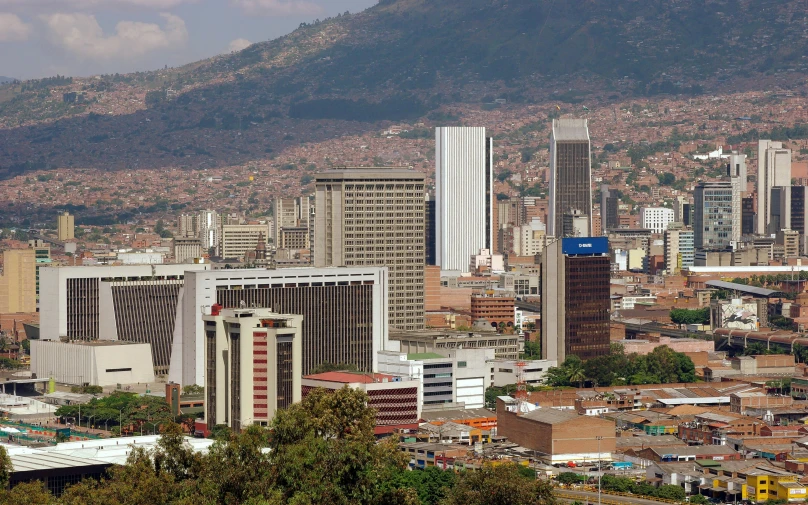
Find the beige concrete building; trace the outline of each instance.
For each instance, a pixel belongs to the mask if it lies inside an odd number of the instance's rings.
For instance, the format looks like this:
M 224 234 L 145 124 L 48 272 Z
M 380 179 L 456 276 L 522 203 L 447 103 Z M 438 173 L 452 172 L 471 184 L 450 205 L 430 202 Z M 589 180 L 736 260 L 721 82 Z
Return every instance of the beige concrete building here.
M 351 168 L 319 173 L 316 179 L 316 208 L 314 262 L 316 267 L 335 266 L 386 266 L 389 270 L 389 323 L 391 327 L 406 330 L 424 329 L 425 206 L 424 193 L 424 173 L 398 168 Z
M 202 257 L 202 252 L 201 240 L 197 238 L 179 237 L 175 237 L 173 241 L 173 247 L 175 263 L 184 263 L 193 261 L 194 259 Z
M 222 225 L 222 230 L 220 248 L 220 256 L 223 258 L 243 258 L 248 251 L 255 251 L 260 238 L 267 246 L 270 235 L 270 230 L 268 224 L 252 224 Z
M 32 313 L 37 311 L 36 281 L 37 275 L 35 249 L 6 250 L 3 254 L 3 273 L 0 277 L 0 313 Z
M 203 316 L 205 335 L 205 419 L 209 430 L 218 424 L 225 424 L 236 432 L 252 424 L 267 426 L 274 417 L 276 410 L 285 408 L 301 400 L 303 315 L 276 314 L 270 309 L 222 309 L 217 305 L 212 308 L 211 314 Z
M 58 216 L 57 224 L 58 234 L 58 240 L 61 241 L 73 240 L 75 236 L 74 232 L 75 228 L 74 223 L 74 216 L 65 211 L 63 214 Z

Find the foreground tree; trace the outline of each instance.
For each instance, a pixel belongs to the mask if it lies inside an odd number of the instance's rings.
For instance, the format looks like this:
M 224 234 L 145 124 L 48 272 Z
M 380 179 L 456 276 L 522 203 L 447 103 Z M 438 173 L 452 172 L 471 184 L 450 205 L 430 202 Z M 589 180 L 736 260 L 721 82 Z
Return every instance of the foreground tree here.
M 526 478 L 521 476 L 516 464 L 504 464 L 496 466 L 486 465 L 478 471 L 468 471 L 460 473 L 457 482 L 441 505 L 551 505 L 556 503 L 552 493 L 552 485 L 546 481 Z

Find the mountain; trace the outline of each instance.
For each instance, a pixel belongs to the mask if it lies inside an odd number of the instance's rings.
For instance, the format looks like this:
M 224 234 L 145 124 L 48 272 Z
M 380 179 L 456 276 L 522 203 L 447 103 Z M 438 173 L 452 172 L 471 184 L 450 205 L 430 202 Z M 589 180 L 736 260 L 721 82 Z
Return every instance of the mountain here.
M 0 84 L 3 84 L 16 81 L 17 79 L 10 77 L 0 76 Z
M 779 83 L 801 82 L 808 68 L 803 56 L 808 48 L 804 2 L 796 0 L 678 0 L 669 2 L 580 0 L 565 3 L 551 0 L 384 0 L 363 12 L 305 24 L 287 36 L 176 69 L 85 79 L 54 78 L 24 83 L 0 99 L 0 143 L 19 145 L 18 150 L 0 153 L 0 178 L 32 168 L 67 166 L 137 167 L 134 163 L 121 163 L 118 158 L 139 159 L 143 153 L 164 150 L 163 162 L 167 167 L 192 154 L 209 158 L 210 164 L 242 163 L 295 141 L 287 132 L 274 137 L 250 137 L 248 130 L 268 122 L 295 129 L 294 121 L 329 120 L 348 133 L 373 129 L 379 121 L 415 120 L 451 103 L 492 101 L 501 97 L 513 102 L 604 100 L 661 94 L 693 94 L 771 85 L 773 78 Z M 214 140 L 178 146 L 170 140 L 181 133 L 185 143 L 190 132 L 203 132 Z M 334 135 L 311 128 L 305 140 L 317 141 Z M 222 132 L 245 131 L 245 138 L 224 141 Z M 58 101 L 66 92 L 78 92 L 80 101 Z M 139 106 L 131 97 L 143 96 Z M 258 147 L 255 142 L 267 142 L 269 147 Z

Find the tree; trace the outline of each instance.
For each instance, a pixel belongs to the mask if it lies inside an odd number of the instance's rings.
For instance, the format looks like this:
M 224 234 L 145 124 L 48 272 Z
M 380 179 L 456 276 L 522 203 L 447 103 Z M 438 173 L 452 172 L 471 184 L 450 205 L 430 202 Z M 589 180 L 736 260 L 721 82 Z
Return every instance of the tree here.
M 670 312 L 671 321 L 676 324 L 709 324 L 710 320 L 710 310 L 708 306 L 707 308 L 690 310 L 691 309 L 672 309 Z
M 710 503 L 708 499 L 704 496 L 700 494 L 696 494 L 698 495 L 694 495 L 690 496 L 689 501 L 691 504 L 700 505 L 706 505 Z
M 560 483 L 566 485 L 576 484 L 580 483 L 585 479 L 582 475 L 572 472 L 563 472 L 558 475 L 556 480 Z
M 180 425 L 172 423 L 164 425 L 154 453 L 154 465 L 157 472 L 168 472 L 175 481 L 181 481 L 194 475 L 199 469 L 200 462 L 199 457 L 191 448 L 185 438 L 185 433 Z
M 677 501 L 683 501 L 686 496 L 685 490 L 681 486 L 675 485 L 661 485 L 657 490 L 656 495 L 660 498 Z
M 314 367 L 310 372 L 310 374 L 314 374 L 330 372 L 335 371 L 345 371 L 354 372 L 358 371 L 358 367 L 354 364 L 349 364 L 343 363 L 339 364 L 327 363 L 322 363 Z
M 0 489 L 8 489 L 10 481 L 10 476 L 13 469 L 12 463 L 10 458 L 5 448 L 0 445 Z
M 10 491 L 5 489 L 0 490 L 0 502 L 4 505 L 46 505 L 55 504 L 56 502 L 51 494 L 45 487 L 43 481 L 33 481 L 16 484 Z
M 446 471 L 433 465 L 422 470 L 398 470 L 394 472 L 389 486 L 394 489 L 410 489 L 414 490 L 421 505 L 435 505 L 445 498 L 450 490 L 456 482 L 457 476 L 454 472 Z
M 199 395 L 204 393 L 204 387 L 194 384 L 192 385 L 187 385 L 182 388 L 182 395 Z
M 515 464 L 503 464 L 495 466 L 488 464 L 476 471 L 468 471 L 460 473 L 455 485 L 441 504 L 446 505 L 543 505 L 555 503 L 552 493 L 552 485 L 544 480 L 531 479 L 521 476 Z
M 524 359 L 541 359 L 541 347 L 539 342 L 532 341 L 526 340 L 524 344 Z

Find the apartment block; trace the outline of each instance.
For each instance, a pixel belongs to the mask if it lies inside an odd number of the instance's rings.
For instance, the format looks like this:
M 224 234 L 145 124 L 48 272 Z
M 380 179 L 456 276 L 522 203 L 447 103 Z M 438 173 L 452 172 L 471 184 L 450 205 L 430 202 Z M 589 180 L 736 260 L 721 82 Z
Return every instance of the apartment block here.
M 221 236 L 220 251 L 219 255 L 223 258 L 244 258 L 247 253 L 254 251 L 260 242 L 267 246 L 269 242 L 270 232 L 269 226 L 265 223 L 261 224 L 239 224 L 223 225 L 221 229 Z

